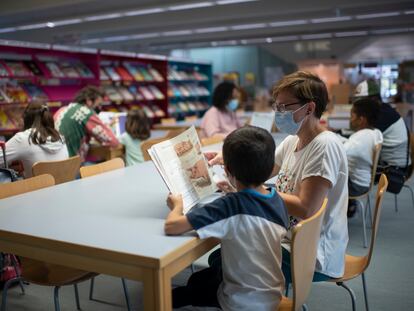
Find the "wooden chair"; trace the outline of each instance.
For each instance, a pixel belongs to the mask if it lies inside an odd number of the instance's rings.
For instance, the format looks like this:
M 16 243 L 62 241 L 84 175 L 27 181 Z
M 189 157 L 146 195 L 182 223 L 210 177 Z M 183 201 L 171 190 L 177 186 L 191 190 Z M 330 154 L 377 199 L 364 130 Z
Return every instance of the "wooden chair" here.
M 149 149 L 154 145 L 164 141 L 170 138 L 168 137 L 164 137 L 160 138 L 156 138 L 147 140 L 141 143 L 141 148 L 144 160 L 144 161 L 148 161 L 152 159 L 151 158 L 148 152 Z
M 198 120 L 198 116 L 186 116 L 184 119 L 185 122 L 191 122 L 191 123 L 196 121 Z
M 81 161 L 79 156 L 74 156 L 67 159 L 59 161 L 37 162 L 33 164 L 32 168 L 32 172 L 33 176 L 36 176 L 44 174 L 49 174 L 53 176 L 55 180 L 55 184 L 59 184 L 70 181 L 74 180 L 79 173 L 79 169 L 80 167 Z
M 113 170 L 123 168 L 125 167 L 124 161 L 120 158 L 115 158 L 110 160 L 100 163 L 94 165 L 86 166 L 80 168 L 80 172 L 81 178 L 85 178 Z
M 373 163 L 371 173 L 371 178 L 369 188 L 367 192 L 361 195 L 357 196 L 349 196 L 349 199 L 353 199 L 359 201 L 361 205 L 361 211 L 363 226 L 363 244 L 364 248 L 367 248 L 367 243 L 366 222 L 366 218 L 367 212 L 369 212 L 371 216 L 370 195 L 371 191 L 374 185 L 377 168 L 380 152 L 381 152 L 382 144 L 377 144 L 374 146 L 373 155 Z M 364 209 L 364 205 L 362 200 L 363 200 L 366 199 L 367 203 L 365 207 L 365 212 Z
M 224 138 L 223 135 L 214 135 L 214 136 L 202 138 L 201 141 L 202 146 L 206 146 L 216 144 L 223 142 Z
M 373 251 L 377 235 L 380 218 L 383 197 L 388 185 L 388 181 L 386 176 L 383 173 L 380 178 L 376 195 L 376 199 L 373 222 L 372 225 L 372 233 L 370 242 L 370 246 L 368 252 L 365 256 L 358 256 L 346 255 L 345 262 L 345 271 L 343 277 L 329 280 L 329 282 L 334 282 L 338 285 L 346 289 L 349 293 L 351 297 L 352 303 L 352 310 L 355 311 L 356 309 L 356 302 L 355 295 L 351 288 L 343 283 L 357 277 L 361 275 L 362 279 L 364 294 L 366 310 L 369 311 L 365 274 L 364 274 L 369 265 L 372 258 Z
M 80 310 L 79 297 L 78 292 L 77 283 L 90 279 L 97 274 L 89 272 L 48 263 L 24 257 L 19 257 L 23 266 L 21 277 L 7 281 L 4 286 L 2 296 L 2 301 L 1 310 L 6 311 L 7 291 L 11 284 L 20 280 L 23 279 L 31 283 L 46 286 L 54 286 L 54 297 L 55 311 L 60 311 L 59 296 L 58 296 L 60 287 L 66 285 L 74 285 L 77 309 Z M 45 174 L 12 183 L 0 184 L 0 199 L 37 190 L 55 185 L 54 179 L 52 175 Z
M 410 136 L 410 148 L 411 156 L 410 154 L 411 161 L 411 165 L 410 170 L 403 186 L 403 188 L 405 188 L 409 189 L 411 194 L 413 205 L 414 208 L 414 192 L 410 185 L 407 184 L 407 181 L 411 179 L 414 174 L 414 133 L 411 133 Z M 397 198 L 397 194 L 394 194 L 395 210 L 397 213 L 398 211 Z
M 176 119 L 174 118 L 162 118 L 161 120 L 161 124 L 166 125 L 176 124 Z
M 124 168 L 125 166 L 124 161 L 120 158 L 114 158 L 114 159 L 94 165 L 82 167 L 80 168 L 80 172 L 81 178 L 85 178 L 89 177 L 114 170 Z M 126 301 L 128 311 L 132 310 L 131 309 L 129 295 L 127 289 L 126 280 L 123 278 L 121 278 L 124 293 Z M 94 282 L 94 276 L 91 280 L 89 296 L 89 300 L 93 300 Z
M 283 296 L 277 311 L 297 311 L 302 308 L 309 294 L 311 288 L 316 262 L 316 257 L 320 234 L 322 221 L 327 205 L 327 199 L 325 199 L 320 209 L 311 217 L 300 222 L 293 228 L 291 248 L 291 270 L 293 290 L 293 299 Z
M 179 129 L 169 130 L 164 138 L 169 138 L 167 139 L 173 138 L 185 131 L 187 129 L 181 128 Z

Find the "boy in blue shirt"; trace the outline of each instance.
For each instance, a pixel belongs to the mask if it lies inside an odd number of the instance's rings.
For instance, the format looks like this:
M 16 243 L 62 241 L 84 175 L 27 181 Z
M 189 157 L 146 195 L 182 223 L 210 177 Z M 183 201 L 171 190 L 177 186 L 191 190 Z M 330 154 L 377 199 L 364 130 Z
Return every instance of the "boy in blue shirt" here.
M 165 234 L 179 234 L 195 229 L 200 238 L 214 237 L 221 239 L 221 249 L 213 253 L 209 258 L 210 267 L 195 273 L 191 276 L 186 286 L 175 288 L 173 292 L 173 307 L 177 308 L 185 305 L 218 307 L 224 310 L 261 310 L 265 311 L 276 310 L 281 299 L 284 286 L 284 279 L 281 267 L 282 258 L 281 243 L 288 227 L 288 215 L 284 204 L 274 188 L 266 189 L 263 184 L 271 175 L 274 165 L 275 144 L 271 135 L 259 127 L 247 126 L 236 130 L 226 137 L 223 146 L 224 168 L 230 182 L 237 190 L 201 207 L 193 209 L 184 216 L 181 195 L 169 195 L 167 202 L 171 210 L 165 222 Z

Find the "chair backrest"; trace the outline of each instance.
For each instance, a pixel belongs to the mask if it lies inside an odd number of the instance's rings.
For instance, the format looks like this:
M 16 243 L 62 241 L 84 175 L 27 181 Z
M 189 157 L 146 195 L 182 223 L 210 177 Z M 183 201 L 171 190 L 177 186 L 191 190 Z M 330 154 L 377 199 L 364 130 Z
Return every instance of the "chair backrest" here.
M 161 124 L 174 124 L 176 123 L 176 119 L 174 118 L 164 118 L 162 119 L 161 120 Z
M 33 176 L 36 176 L 44 174 L 49 174 L 53 176 L 56 184 L 60 184 L 66 182 L 71 181 L 75 179 L 79 172 L 81 161 L 79 156 L 77 155 L 64 160 L 59 161 L 37 162 L 32 166 L 32 172 Z
M 298 223 L 293 229 L 291 251 L 291 268 L 293 291 L 293 311 L 301 310 L 302 306 L 305 302 L 309 294 L 311 288 L 316 262 L 316 255 L 320 236 L 322 220 L 327 206 L 327 199 L 325 199 L 321 207 L 313 216 Z
M 377 235 L 381 212 L 382 204 L 384 193 L 385 193 L 388 186 L 388 180 L 385 174 L 381 174 L 381 176 L 378 185 L 376 196 L 376 200 L 375 205 L 373 222 L 372 227 L 372 231 L 370 245 L 368 253 L 365 257 L 366 257 L 366 263 L 361 273 L 364 272 L 369 265 L 371 260 L 374 247 Z
M 380 143 L 379 143 L 374 146 L 373 155 L 373 162 L 371 176 L 370 186 L 370 190 L 372 189 L 373 185 L 374 185 L 377 168 L 380 154 L 382 148 L 382 144 Z
M 169 130 L 164 138 L 169 138 L 167 139 L 173 138 L 180 134 L 186 130 L 185 128 L 177 128 L 179 129 Z
M 214 135 L 214 136 L 203 138 L 202 137 L 201 142 L 202 146 L 204 146 L 216 144 L 222 142 L 223 142 L 224 138 L 222 135 Z
M 407 180 L 411 178 L 413 176 L 414 168 L 414 133 L 411 133 L 410 136 L 410 143 L 411 161 L 411 168 L 408 174 Z
M 55 181 L 53 176 L 48 174 L 44 174 L 26 179 L 8 183 L 0 184 L 0 199 L 1 199 L 17 195 L 36 190 L 48 187 L 55 185 Z
M 92 176 L 106 172 L 126 167 L 124 161 L 120 158 L 115 158 L 98 164 L 87 166 L 82 167 L 80 168 L 80 172 L 81 178 L 91 177 Z
M 148 161 L 152 159 L 151 158 L 148 152 L 148 148 L 149 149 L 154 145 L 164 141 L 170 138 L 168 137 L 163 137 L 161 138 L 156 138 L 147 140 L 141 143 L 141 150 L 143 155 L 144 161 Z
M 184 120 L 186 121 L 184 122 L 194 122 L 198 120 L 198 117 L 196 116 L 186 116 Z

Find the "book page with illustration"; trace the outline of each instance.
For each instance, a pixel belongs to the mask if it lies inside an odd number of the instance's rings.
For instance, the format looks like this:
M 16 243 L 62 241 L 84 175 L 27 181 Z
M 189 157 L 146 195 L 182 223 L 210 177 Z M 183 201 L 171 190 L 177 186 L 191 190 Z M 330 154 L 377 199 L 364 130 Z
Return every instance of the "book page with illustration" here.
M 171 192 L 175 194 L 181 194 L 183 198 L 184 208 L 184 213 L 186 213 L 201 199 L 215 192 L 217 189 L 207 162 L 201 150 L 201 145 L 195 128 L 193 126 L 181 134 L 171 139 L 155 145 L 150 148 L 149 153 L 154 163 Z

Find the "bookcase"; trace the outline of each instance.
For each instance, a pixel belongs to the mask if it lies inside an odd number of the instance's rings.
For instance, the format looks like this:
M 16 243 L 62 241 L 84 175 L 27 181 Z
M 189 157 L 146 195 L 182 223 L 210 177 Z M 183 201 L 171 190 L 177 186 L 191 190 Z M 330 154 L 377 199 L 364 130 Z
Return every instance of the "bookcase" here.
M 0 40 L 0 136 L 10 136 L 22 128 L 22 114 L 29 101 L 38 100 L 46 101 L 52 111 L 71 102 L 79 90 L 87 85 L 101 86 L 105 94 L 103 109 L 107 111 L 118 111 L 125 112 L 131 109 L 143 109 L 148 117 L 156 124 L 163 117 L 173 117 L 180 119 L 192 115 L 201 116 L 211 103 L 212 83 L 212 71 L 211 64 L 186 60 L 169 59 L 165 56 L 77 47 Z

